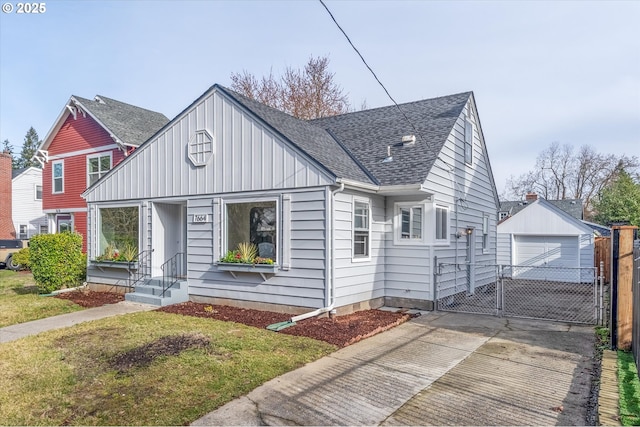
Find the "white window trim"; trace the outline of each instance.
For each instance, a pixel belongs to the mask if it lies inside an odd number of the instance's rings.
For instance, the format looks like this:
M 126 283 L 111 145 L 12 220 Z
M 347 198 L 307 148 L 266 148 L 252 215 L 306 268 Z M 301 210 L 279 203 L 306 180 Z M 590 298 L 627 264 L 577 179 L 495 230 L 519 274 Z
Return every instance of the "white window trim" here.
M 470 119 L 467 116 L 464 123 L 465 128 L 464 135 L 464 160 L 467 165 L 473 165 L 473 130 L 474 126 Z M 469 154 L 469 159 L 467 159 L 467 153 Z M 469 149 L 469 153 L 467 151 L 467 147 Z
M 485 213 L 483 216 L 482 231 L 482 253 L 484 254 L 489 253 L 490 245 L 490 215 Z M 485 244 L 485 240 L 484 236 L 486 235 L 486 247 Z
M 227 199 L 223 199 L 221 205 L 222 205 L 221 244 L 221 257 L 227 254 L 228 247 L 227 236 L 227 205 L 230 204 L 252 203 L 275 202 L 276 220 L 276 252 L 274 262 L 276 265 L 280 266 L 280 253 L 282 250 L 282 243 L 280 238 L 283 226 L 282 222 L 281 205 L 280 201 L 278 197 L 259 197 L 255 198 L 247 198 Z M 219 259 L 214 259 L 215 264 L 219 263 Z
M 351 244 L 352 254 L 352 262 L 358 263 L 359 262 L 366 262 L 371 260 L 372 244 L 372 238 L 371 240 L 372 233 L 372 207 L 371 200 L 367 198 L 354 197 L 352 203 L 352 210 L 351 217 L 352 225 L 351 236 L 352 240 Z M 356 255 L 355 252 L 355 203 L 360 203 L 367 204 L 368 208 L 368 252 L 366 256 Z
M 101 178 L 101 174 L 103 175 L 113 168 L 113 156 L 111 150 L 107 152 L 102 152 L 87 156 L 86 159 L 86 183 L 87 189 L 90 185 L 90 178 L 89 165 L 91 159 L 98 158 L 98 168 L 100 168 L 100 158 L 108 156 L 109 158 L 109 169 L 106 171 L 99 171 L 93 175 L 97 174 L 99 179 Z
M 58 223 L 58 217 L 61 216 L 70 216 L 71 228 L 71 232 L 75 231 L 75 218 L 73 214 L 74 213 L 59 213 L 61 214 L 56 214 L 54 219 L 55 233 L 60 233 Z
M 448 205 L 435 202 L 433 208 L 433 236 L 434 246 L 449 246 L 450 244 L 451 215 L 451 210 Z M 437 209 L 445 209 L 447 214 L 446 229 L 446 239 L 437 239 Z
M 63 194 L 64 192 L 64 160 L 58 160 L 51 163 L 52 166 L 51 171 L 52 183 L 51 181 L 52 189 L 52 194 Z M 61 179 L 62 183 L 61 187 L 62 187 L 61 191 L 55 191 L 55 179 L 56 181 L 55 172 L 55 165 L 57 164 L 61 164 L 62 166 L 62 176 L 58 179 Z
M 508 212 L 506 211 L 500 211 L 498 215 L 498 219 L 500 220 L 504 219 L 508 217 Z
M 41 201 L 42 199 L 43 186 L 40 184 L 34 184 L 34 200 L 37 201 Z M 41 196 L 39 199 L 37 196 L 37 192 L 38 194 L 37 187 L 40 186 L 41 188 Z
M 414 246 L 419 245 L 426 245 L 426 223 L 427 211 L 425 203 L 407 202 L 399 202 L 394 204 L 394 245 Z M 402 222 L 401 215 L 401 208 L 422 208 L 421 239 L 401 239 L 401 232 Z
M 18 239 L 23 240 L 29 239 L 29 229 L 28 224 L 19 224 L 18 227 Z M 24 238 L 22 237 L 23 233 L 21 232 L 21 228 L 24 227 L 25 229 Z

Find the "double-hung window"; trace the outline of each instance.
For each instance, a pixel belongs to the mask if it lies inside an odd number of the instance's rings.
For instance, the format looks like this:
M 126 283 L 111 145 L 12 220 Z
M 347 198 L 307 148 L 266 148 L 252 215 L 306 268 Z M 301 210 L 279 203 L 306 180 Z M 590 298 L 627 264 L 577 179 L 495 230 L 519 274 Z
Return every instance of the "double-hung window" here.
M 471 165 L 473 162 L 473 124 L 468 117 L 465 121 L 464 144 L 464 149 L 465 163 Z
M 56 194 L 57 193 L 64 193 L 64 185 L 63 181 L 64 177 L 64 164 L 63 160 L 59 160 L 61 161 L 56 161 L 52 162 L 52 193 Z
M 110 170 L 112 166 L 112 158 L 111 153 L 101 154 L 87 157 L 87 185 L 90 186 L 94 183 Z
M 423 237 L 423 212 L 424 210 L 422 206 L 399 206 L 398 209 L 399 233 L 399 241 L 422 241 Z
M 435 243 L 448 243 L 449 239 L 448 233 L 449 231 L 449 208 L 441 205 L 435 205 Z
M 35 200 L 42 200 L 42 185 L 35 185 Z
M 353 222 L 353 258 L 368 258 L 370 255 L 370 207 L 369 202 L 359 201 L 354 201 Z
M 482 234 L 482 244 L 483 252 L 487 252 L 489 248 L 489 215 L 485 214 L 483 217 Z

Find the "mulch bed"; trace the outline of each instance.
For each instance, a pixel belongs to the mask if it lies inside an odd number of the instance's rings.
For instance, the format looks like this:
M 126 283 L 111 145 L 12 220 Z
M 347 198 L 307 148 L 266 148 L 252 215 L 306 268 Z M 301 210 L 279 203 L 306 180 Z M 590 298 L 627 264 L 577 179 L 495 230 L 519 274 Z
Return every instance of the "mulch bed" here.
M 108 304 L 113 304 L 124 301 L 124 295 L 110 292 L 100 292 L 85 290 L 75 290 L 77 291 L 64 292 L 55 296 L 55 298 L 69 300 L 85 308 L 99 307 Z
M 396 326 L 407 321 L 413 316 L 407 313 L 376 310 L 362 310 L 348 315 L 329 317 L 318 317 L 302 320 L 295 325 L 281 330 L 280 333 L 298 336 L 303 336 L 331 343 L 339 347 L 343 347 Z M 250 309 L 190 302 L 163 307 L 157 311 L 234 322 L 265 329 L 270 324 L 286 321 L 292 316 L 287 314 Z
M 407 321 L 413 316 L 403 312 L 393 312 L 377 310 L 363 310 L 347 315 L 330 317 L 316 317 L 303 320 L 292 326 L 280 331 L 280 333 L 298 336 L 303 336 L 327 342 L 339 347 L 343 347 L 396 326 Z M 289 320 L 291 315 L 273 312 L 233 307 L 189 302 L 158 308 L 162 312 L 234 322 L 256 327 L 263 328 L 272 324 Z M 99 292 L 87 290 L 78 290 L 59 294 L 54 297 L 71 301 L 86 308 L 97 307 L 107 304 L 113 304 L 124 300 L 124 295 L 106 292 Z

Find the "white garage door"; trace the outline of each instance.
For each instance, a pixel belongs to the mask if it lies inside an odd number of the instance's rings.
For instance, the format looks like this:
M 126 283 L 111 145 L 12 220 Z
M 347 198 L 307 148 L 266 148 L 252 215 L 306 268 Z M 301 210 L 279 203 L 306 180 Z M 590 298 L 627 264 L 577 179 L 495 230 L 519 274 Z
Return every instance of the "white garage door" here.
M 521 266 L 555 267 L 552 269 L 519 268 L 514 271 L 516 276 L 542 280 L 568 281 L 572 282 L 578 281 L 578 270 L 562 270 L 562 268 L 574 268 L 579 267 L 579 249 L 578 238 L 573 236 L 525 236 L 515 236 L 514 242 L 515 254 L 514 265 Z

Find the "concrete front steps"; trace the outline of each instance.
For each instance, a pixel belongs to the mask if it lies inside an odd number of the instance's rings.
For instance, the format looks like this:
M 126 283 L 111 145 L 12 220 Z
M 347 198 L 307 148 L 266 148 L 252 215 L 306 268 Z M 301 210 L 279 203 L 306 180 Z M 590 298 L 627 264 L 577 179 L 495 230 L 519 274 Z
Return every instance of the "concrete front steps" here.
M 187 281 L 185 280 L 178 281 L 165 291 L 165 296 L 162 298 L 162 291 L 163 285 L 162 278 L 147 278 L 143 284 L 135 285 L 134 292 L 125 294 L 125 300 L 135 302 L 159 306 L 164 306 L 189 301 Z

